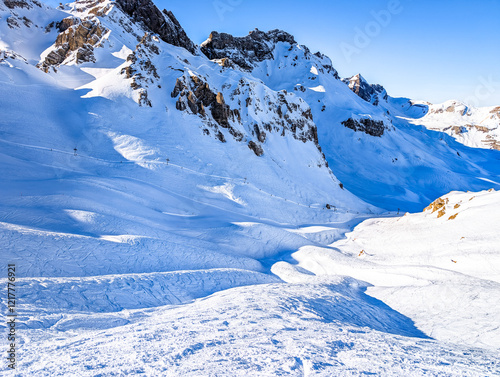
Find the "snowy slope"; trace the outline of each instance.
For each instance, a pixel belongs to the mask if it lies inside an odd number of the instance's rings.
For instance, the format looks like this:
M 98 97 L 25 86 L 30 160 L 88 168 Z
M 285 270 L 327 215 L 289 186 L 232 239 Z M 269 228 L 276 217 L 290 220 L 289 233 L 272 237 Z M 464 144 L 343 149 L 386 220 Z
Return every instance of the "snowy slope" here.
M 261 261 L 308 243 L 304 237 L 283 231 L 281 227 L 313 222 L 345 221 L 354 216 L 345 211 L 370 212 L 377 210 L 341 188 L 326 164 L 313 138 L 301 134 L 316 127 L 308 118 L 303 123 L 303 130 L 292 131 L 286 121 L 307 111 L 307 104 L 294 96 L 275 92 L 241 73 L 229 71 L 232 81 L 225 80 L 218 64 L 154 37 L 137 42 L 146 32 L 143 25 L 131 21 L 116 4 L 103 2 L 100 10 L 91 12 L 93 3 L 79 3 L 67 6 L 57 14 L 61 20 L 70 18 L 76 24 L 58 35 L 77 33 L 82 22 L 97 24 L 105 31 L 97 45 L 90 50 L 93 58 L 87 62 L 77 62 L 78 48 L 57 65 L 34 67 L 53 51 L 66 45 L 38 46 L 31 56 L 39 55 L 39 61 L 33 62 L 7 51 L 0 65 L 3 116 L 0 122 L 2 170 L 1 226 L 4 257 L 13 263 L 21 263 L 24 277 L 64 278 L 53 281 L 58 292 L 75 285 L 71 278 L 128 274 L 125 281 L 134 281 L 132 292 L 144 290 L 142 274 L 153 274 L 165 286 L 165 272 L 184 271 L 187 280 L 194 270 L 208 270 L 206 274 L 197 275 L 206 294 L 233 286 L 269 281 L 270 276 L 259 274 L 270 269 Z M 238 106 L 239 99 L 230 95 L 237 88 L 255 92 L 256 106 L 239 112 L 240 121 L 230 120 L 230 124 L 219 125 L 207 110 L 205 118 L 187 109 L 177 110 L 182 94 L 172 96 L 178 78 L 190 84 L 191 77 L 204 78 L 216 93 L 222 90 L 231 105 Z M 220 269 L 240 270 L 229 285 L 220 278 Z M 42 19 L 55 11 L 29 3 L 36 16 Z M 258 141 L 255 129 L 265 124 L 272 126 L 264 141 Z M 258 156 L 248 145 L 252 138 L 261 144 L 265 154 Z M 283 111 L 261 107 L 260 94 L 266 106 L 283 99 Z M 146 67 L 158 66 L 159 75 L 137 74 Z M 88 307 L 90 299 L 82 293 L 77 307 Z M 102 283 L 114 291 L 121 288 L 105 278 Z M 156 306 L 173 302 L 169 296 L 156 300 Z M 142 93 L 147 94 L 150 105 L 139 106 Z M 36 297 L 44 287 L 38 284 L 32 294 Z M 186 285 L 184 296 L 194 297 Z M 326 203 L 340 210 L 326 209 Z
M 463 376 L 498 375 L 500 368 L 495 351 L 458 346 L 429 339 L 417 330 L 407 318 L 364 293 L 364 289 L 353 281 L 299 284 L 277 284 L 230 289 L 184 306 L 171 306 L 152 311 L 126 311 L 114 314 L 66 316 L 59 321 L 59 329 L 64 331 L 24 331 L 22 348 L 26 375 L 47 376 L 143 375 L 150 376 L 276 376 L 351 376 L 367 374 L 390 376 Z
M 366 372 L 387 375 L 492 375 L 500 373 L 496 357 L 499 320 L 489 310 L 498 298 L 497 235 L 491 230 L 497 219 L 484 213 L 498 202 L 497 193 L 481 193 L 466 206 L 467 194 L 450 194 L 450 205 L 462 200 L 460 213 L 445 230 L 451 237 L 444 242 L 437 230 L 445 220 L 428 213 L 397 218 L 403 225 L 394 237 L 404 237 L 405 246 L 415 241 L 409 230 L 422 225 L 418 240 L 428 237 L 444 257 L 439 258 L 421 241 L 402 258 L 384 243 L 376 224 L 388 224 L 389 234 L 397 215 L 383 210 L 420 208 L 451 188 L 477 190 L 498 186 L 498 151 L 470 149 L 438 133 L 414 126 L 405 116 L 363 100 L 340 80 L 329 58 L 297 44 L 291 35 L 278 30 L 265 33 L 254 31 L 250 47 L 237 45 L 228 60 L 226 47 L 216 45 L 217 35 L 196 47 L 170 12 L 158 10 L 150 0 L 79 1 L 54 9 L 32 0 L 1 0 L 0 5 L 0 240 L 3 259 L 18 265 L 19 313 L 19 375 L 258 375 L 355 375 Z M 371 235 L 366 256 L 348 243 L 358 230 Z M 450 247 L 460 232 L 471 239 L 458 254 Z M 430 294 L 442 298 L 443 306 L 405 299 L 408 295 L 421 299 Z M 369 246 L 387 253 L 369 262 Z M 474 308 L 464 311 L 453 301 L 457 298 Z M 397 277 L 386 285 L 388 269 Z M 378 215 L 386 218 L 363 221 Z
M 353 232 L 346 234 L 346 238 L 333 243 L 329 249 L 306 246 L 291 256 L 299 261 L 299 267 L 319 275 L 343 275 L 352 277 L 369 283 L 367 293 L 385 303 L 414 321 L 417 328 L 435 339 L 481 347 L 500 348 L 500 314 L 494 309 L 500 305 L 500 240 L 496 226 L 500 221 L 500 192 L 485 191 L 478 193 L 453 192 L 433 202 L 423 213 L 407 214 L 401 217 L 382 219 L 370 219 L 357 226 Z M 280 270 L 284 270 L 286 280 L 287 269 L 277 264 L 274 269 L 280 277 Z
M 295 95 L 276 92 L 242 72 L 224 72 L 218 64 L 161 40 L 127 16 L 115 2 L 90 3 L 73 3 L 58 11 L 29 2 L 11 8 L 2 3 L 3 21 L 17 12 L 49 24 L 39 28 L 57 41 L 51 45 L 45 42 L 31 46 L 26 58 L 10 49 L 16 46 L 10 42 L 27 31 L 28 25 L 8 26 L 0 68 L 2 118 L 0 122 L 2 171 L 1 208 L 2 257 L 21 267 L 26 301 L 38 303 L 26 315 L 26 323 L 38 327 L 36 314 L 69 309 L 103 311 L 150 307 L 183 302 L 232 287 L 278 281 L 269 272 L 269 260 L 310 242 L 306 237 L 283 230 L 304 223 L 346 221 L 353 218 L 353 212 L 379 211 L 340 187 L 318 148 L 314 123 L 307 118 L 308 106 Z M 199 95 L 200 104 L 214 94 L 203 113 L 192 111 L 188 90 L 201 81 L 207 90 Z M 81 43 L 79 35 L 89 25 L 100 25 L 99 40 L 88 34 Z M 57 63 L 47 57 L 63 48 L 65 58 Z M 264 152 L 260 156 L 248 146 L 252 140 Z M 226 107 L 219 103 L 219 92 L 227 101 Z M 250 95 L 255 105 L 251 107 L 244 106 Z M 175 96 L 178 81 L 185 86 Z M 43 321 L 43 327 L 53 326 L 52 320 Z M 55 302 L 51 291 L 62 295 Z M 234 117 L 227 117 L 228 106 Z M 283 103 L 278 112 L 276 102 Z M 170 288 L 173 294 L 162 293 Z
M 393 210 L 421 210 L 427 203 L 452 190 L 475 190 L 490 189 L 491 183 L 486 184 L 481 178 L 487 178 L 495 181 L 500 172 L 498 161 L 500 157 L 497 151 L 482 151 L 466 148 L 441 132 L 432 132 L 421 126 L 426 124 L 414 120 L 423 116 L 422 107 L 410 105 L 407 99 L 391 99 L 380 85 L 368 85 L 361 75 L 341 81 L 329 58 L 319 53 L 312 54 L 307 47 L 298 44 L 290 34 L 279 31 L 263 32 L 256 30 L 244 37 L 233 37 L 226 34 L 213 33 L 201 46 L 202 51 L 215 60 L 226 58 L 240 64 L 240 69 L 249 71 L 273 89 L 291 91 L 302 98 L 310 105 L 314 121 L 318 128 L 318 139 L 332 170 L 346 188 L 365 200 L 382 208 Z

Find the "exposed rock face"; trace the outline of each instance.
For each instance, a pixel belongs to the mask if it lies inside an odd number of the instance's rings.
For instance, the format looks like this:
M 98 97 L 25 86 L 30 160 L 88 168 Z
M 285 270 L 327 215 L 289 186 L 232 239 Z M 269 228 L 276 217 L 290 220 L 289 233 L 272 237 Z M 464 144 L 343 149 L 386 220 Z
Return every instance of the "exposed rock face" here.
M 482 126 L 474 125 L 475 126 L 471 126 L 473 127 L 477 130 L 481 132 L 486 133 L 490 131 L 490 129 L 486 127 Z
M 438 198 L 427 207 L 424 209 L 424 213 L 426 211 L 431 211 L 431 213 L 438 211 L 437 219 L 445 215 L 446 213 L 446 206 L 449 202 L 449 198 L 444 199 L 442 198 Z M 449 220 L 455 219 L 457 215 L 449 217 Z M 455 209 L 457 208 L 456 206 Z
M 261 146 L 253 141 L 251 141 L 248 143 L 248 147 L 258 156 L 262 156 L 264 152 Z
M 471 107 L 464 103 L 456 100 L 450 100 L 441 104 L 429 105 L 429 110 L 422 122 L 428 129 L 435 131 L 444 132 L 453 137 L 459 142 L 469 146 L 490 149 L 500 150 L 500 107 L 483 108 Z
M 342 81 L 348 85 L 351 90 L 361 98 L 368 102 L 373 104 L 375 106 L 379 105 L 380 99 L 387 100 L 388 96 L 386 91 L 382 86 L 377 84 L 371 85 L 359 74 L 350 78 L 342 79 Z
M 69 17 L 64 19 L 56 25 L 60 32 L 56 40 L 55 45 L 56 49 L 52 50 L 46 57 L 39 67 L 46 72 L 52 67 L 57 66 L 62 63 L 73 53 L 77 64 L 84 62 L 95 61 L 93 52 L 94 48 L 98 43 L 105 32 L 105 28 L 100 25 L 99 20 L 95 18 L 82 20 L 74 17 Z
M 111 33 L 103 25 L 119 25 L 124 33 L 129 33 L 139 42 L 122 67 L 121 74 L 129 83 L 134 91 L 128 93 L 140 106 L 153 107 L 157 98 L 153 93 L 158 93 L 166 83 L 160 77 L 161 72 L 158 57 L 167 48 L 163 42 L 185 48 L 195 54 L 198 49 L 189 39 L 171 12 L 160 12 L 150 0 L 118 0 L 111 2 L 100 0 L 80 0 L 71 8 L 72 16 L 41 26 L 45 33 L 58 32 L 55 42 L 38 66 L 46 72 L 63 64 L 95 62 L 94 49 L 114 43 L 107 39 Z M 174 57 L 168 68 L 183 73 L 171 87 L 176 109 L 190 113 L 202 119 L 201 127 L 204 134 L 213 136 L 222 142 L 231 137 L 247 146 L 258 156 L 264 155 L 268 139 L 275 137 L 286 137 L 306 143 L 312 141 L 319 150 L 317 131 L 310 108 L 304 100 L 292 93 L 272 90 L 257 79 L 244 77 L 222 84 L 211 80 L 211 76 L 197 73 L 188 60 Z M 278 43 L 288 43 L 284 50 L 290 52 L 288 61 L 292 63 L 299 59 L 314 60 L 314 65 L 321 73 L 332 70 L 329 59 L 318 53 L 313 56 L 305 46 L 297 46 L 293 36 L 280 30 L 274 30 L 266 33 L 256 30 L 243 38 L 235 38 L 226 34 L 213 33 L 212 47 L 215 55 L 220 54 L 219 64 L 224 68 L 242 69 L 237 63 L 249 69 L 255 62 L 275 58 L 273 54 Z M 231 50 L 243 59 L 235 61 L 224 55 L 233 47 L 238 48 Z M 323 157 L 319 164 L 327 164 Z
M 443 131 L 445 131 L 452 130 L 450 131 L 456 134 L 462 134 L 467 132 L 467 128 L 463 126 L 450 126 L 443 129 Z
M 301 98 L 285 91 L 275 92 L 269 91 L 263 95 L 255 82 L 249 82 L 242 79 L 229 95 L 230 100 L 238 104 L 238 108 L 242 116 L 242 121 L 250 132 L 252 136 L 256 138 L 255 143 L 265 143 L 269 133 L 276 133 L 282 136 L 289 134 L 294 138 L 303 142 L 312 141 L 319 149 L 317 134 L 317 129 L 314 123 L 310 108 Z M 265 122 L 254 122 L 263 114 L 267 114 Z
M 224 33 L 212 32 L 207 40 L 200 45 L 201 51 L 211 60 L 225 67 L 251 72 L 262 62 L 274 60 L 280 69 L 288 69 L 293 71 L 297 66 L 299 70 L 304 68 L 300 62 L 309 61 L 317 72 L 309 76 L 307 87 L 308 86 L 318 73 L 331 75 L 337 79 L 341 78 L 333 67 L 330 59 L 319 52 L 312 54 L 307 46 L 298 45 L 293 36 L 287 32 L 277 29 L 266 32 L 255 29 L 246 36 L 242 37 L 237 37 Z M 274 74 L 264 65 L 258 74 L 260 79 L 266 82 L 266 78 Z M 297 83 L 295 90 L 305 91 L 306 88 Z M 277 48 L 279 43 L 283 43 L 285 48 Z M 296 74 L 302 76 L 304 72 Z
M 496 107 L 489 112 L 492 114 L 494 114 L 500 116 L 500 106 L 498 106 Z
M 221 67 L 226 68 L 237 69 L 238 67 L 237 65 L 232 62 L 229 58 L 223 58 L 221 59 L 214 59 L 213 61 L 220 65 Z
M 24 62 L 24 63 L 28 64 L 27 60 L 25 58 L 18 54 L 12 51 L 4 50 L 0 50 L 0 63 L 1 63 L 8 59 L 17 60 Z
M 482 141 L 490 147 L 490 149 L 494 149 L 500 151 L 500 143 L 499 141 L 494 139 L 491 135 L 486 135 L 486 136 L 485 140 Z
M 121 73 L 128 79 L 132 79 L 131 86 L 133 89 L 138 91 L 137 101 L 139 105 L 152 107 L 152 104 L 148 97 L 147 89 L 150 85 L 155 84 L 160 77 L 155 66 L 152 62 L 152 57 L 159 54 L 159 49 L 157 45 L 158 38 L 146 33 L 136 47 L 136 49 L 127 58 L 127 62 L 131 62 L 129 66 L 122 68 Z
M 182 47 L 195 54 L 196 49 L 195 44 L 189 39 L 184 30 L 171 12 L 166 10 L 160 11 L 151 0 L 117 0 L 116 2 L 122 10 L 136 22 L 141 22 L 145 28 L 158 35 L 164 41 L 175 46 Z
M 344 126 L 351 129 L 355 131 L 360 131 L 365 133 L 369 135 L 378 137 L 382 136 L 387 128 L 383 121 L 379 120 L 379 121 L 367 118 L 363 118 L 358 121 L 357 119 L 350 118 L 342 122 Z
M 190 76 L 189 78 L 183 76 L 177 80 L 171 95 L 173 98 L 178 97 L 176 104 L 177 110 L 190 112 L 203 118 L 206 122 L 214 131 L 216 136 L 219 140 L 224 142 L 225 138 L 218 128 L 219 126 L 228 130 L 235 139 L 239 141 L 243 140 L 243 134 L 232 126 L 230 122 L 241 120 L 239 111 L 237 109 L 233 110 L 227 105 L 221 92 L 216 93 L 210 88 L 208 83 L 198 76 Z
M 263 94 L 256 82 L 241 79 L 233 88 L 228 84 L 223 86 L 224 93 L 211 88 L 206 79 L 195 75 L 184 75 L 178 78 L 171 94 L 172 98 L 177 98 L 176 105 L 177 110 L 184 111 L 197 115 L 202 118 L 208 127 L 203 131 L 210 135 L 210 127 L 220 141 L 225 141 L 221 130 L 225 129 L 238 141 L 248 141 L 249 148 L 259 156 L 264 153 L 263 145 L 271 132 L 283 136 L 289 134 L 294 138 L 303 142 L 313 141 L 318 148 L 317 130 L 312 118 L 311 110 L 303 100 L 291 94 L 282 91 L 277 93 L 270 90 Z M 266 122 L 258 120 L 265 114 Z M 232 104 L 230 108 L 227 101 Z M 246 140 L 244 135 L 248 135 Z
M 319 67 L 319 71 L 321 71 L 332 74 L 336 79 L 340 79 L 340 77 L 337 71 L 333 66 L 331 62 L 330 58 L 323 54 L 318 51 L 317 53 L 311 54 L 320 61 L 324 63 Z M 306 52 L 310 52 L 308 48 L 304 46 L 300 47 L 305 48 Z
M 431 109 L 428 114 L 456 113 L 457 113 L 462 116 L 466 116 L 471 114 L 469 107 L 467 106 L 463 103 L 455 101 L 448 101 L 440 107 Z
M 442 210 L 449 201 L 449 199 L 448 198 L 444 199 L 442 198 L 438 198 L 427 207 L 424 210 L 424 212 L 430 210 L 431 212 L 432 213 Z
M 108 10 L 112 8 L 113 4 L 105 0 L 78 0 L 75 4 L 74 11 L 77 13 L 87 13 L 93 15 L 100 16 L 104 16 Z M 65 9 L 63 5 L 61 9 Z
M 41 9 L 42 4 L 35 0 L 4 0 L 0 2 L 0 10 L 7 10 L 10 14 L 6 18 L 6 22 L 8 27 L 12 29 L 20 28 L 23 25 L 29 28 L 33 26 L 33 21 L 28 18 L 24 15 L 17 13 L 23 9 L 32 9 L 36 7 Z M 3 5 L 5 5 L 5 9 Z
M 20 28 L 21 24 L 21 22 L 27 27 L 31 27 L 32 23 L 33 22 L 26 17 L 24 16 L 20 17 L 9 17 L 7 20 L 7 24 L 11 29 L 16 28 Z
M 210 34 L 209 39 L 201 45 L 202 52 L 210 59 L 221 59 L 228 58 L 244 70 L 251 70 L 253 67 L 253 63 L 273 58 L 273 54 L 274 46 L 279 42 L 285 42 L 294 45 L 296 42 L 293 36 L 281 30 L 272 30 L 266 33 L 256 29 L 244 37 L 234 37 L 229 34 L 214 31 Z
M 34 0 L 29 1 L 25 0 L 4 0 L 5 5 L 10 9 L 19 8 L 24 8 L 29 9 L 33 8 L 33 4 L 39 7 L 41 7 L 41 5 L 38 1 Z

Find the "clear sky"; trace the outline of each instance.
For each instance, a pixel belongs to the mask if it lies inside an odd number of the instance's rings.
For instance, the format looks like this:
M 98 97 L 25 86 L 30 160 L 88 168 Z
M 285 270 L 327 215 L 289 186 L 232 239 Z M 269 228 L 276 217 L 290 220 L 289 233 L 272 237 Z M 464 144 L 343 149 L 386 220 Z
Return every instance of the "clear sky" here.
M 500 0 L 416 0 L 332 0 L 328 1 L 310 0 L 153 0 L 160 9 L 165 8 L 172 11 L 193 41 L 198 44 L 204 41 L 212 30 L 243 36 L 255 28 L 265 31 L 278 28 L 293 34 L 298 43 L 306 45 L 313 51 L 320 51 L 329 56 L 343 78 L 360 72 L 369 82 L 383 84 L 391 96 L 403 96 L 438 103 L 450 99 L 457 99 L 484 106 L 500 105 Z

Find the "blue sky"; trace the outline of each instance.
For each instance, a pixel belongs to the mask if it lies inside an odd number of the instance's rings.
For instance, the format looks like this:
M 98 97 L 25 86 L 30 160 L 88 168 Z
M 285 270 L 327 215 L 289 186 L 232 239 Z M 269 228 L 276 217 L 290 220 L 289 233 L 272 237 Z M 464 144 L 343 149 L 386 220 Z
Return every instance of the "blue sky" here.
M 330 57 L 341 76 L 346 77 L 360 72 L 369 82 L 383 84 L 391 95 L 427 100 L 436 103 L 451 99 L 457 99 L 485 106 L 500 105 L 500 0 L 462 1 L 446 1 L 424 0 L 419 1 L 397 0 L 378 1 L 374 0 L 339 1 L 299 0 L 197 0 L 153 0 L 160 9 L 166 8 L 173 12 L 190 37 L 198 44 L 205 40 L 212 30 L 243 36 L 253 29 L 258 28 L 265 31 L 276 28 L 291 32 L 300 44 L 306 45 L 314 51 L 321 51 Z

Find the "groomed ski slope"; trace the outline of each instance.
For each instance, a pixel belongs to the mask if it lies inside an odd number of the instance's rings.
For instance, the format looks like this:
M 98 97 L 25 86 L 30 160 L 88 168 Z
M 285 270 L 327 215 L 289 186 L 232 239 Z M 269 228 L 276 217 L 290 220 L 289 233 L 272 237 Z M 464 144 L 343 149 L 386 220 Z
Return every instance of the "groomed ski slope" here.
M 411 321 L 381 302 L 365 294 L 364 286 L 351 279 L 336 278 L 302 284 L 274 284 L 230 289 L 186 305 L 162 307 L 152 310 L 126 311 L 114 314 L 76 315 L 61 321 L 61 330 L 24 330 L 22 349 L 23 375 L 48 376 L 144 375 L 149 376 L 339 376 L 377 375 L 390 376 L 498 376 L 500 366 L 497 357 L 497 351 L 474 348 L 429 339 L 414 327 Z
M 488 224 L 498 223 L 498 191 L 476 193 L 452 193 L 443 198 L 445 215 L 438 217 L 438 210 L 392 217 L 368 219 L 348 232 L 361 218 L 344 223 L 315 226 L 279 228 L 292 235 L 305 237 L 307 245 L 260 261 L 275 274 L 228 269 L 210 269 L 147 274 L 127 274 L 80 278 L 23 278 L 18 283 L 25 306 L 20 320 L 25 324 L 19 331 L 22 375 L 51 376 L 64 375 L 93 376 L 98 375 L 235 376 L 252 374 L 262 376 L 286 375 L 343 376 L 364 374 L 421 376 L 426 375 L 475 376 L 500 374 L 500 365 L 496 357 L 500 347 L 498 329 L 499 317 L 495 310 L 500 302 L 498 250 L 498 235 Z M 271 240 L 273 227 L 260 228 L 260 236 Z M 423 235 L 427 243 L 415 243 L 412 239 Z M 256 223 L 239 223 L 243 227 L 257 227 Z

